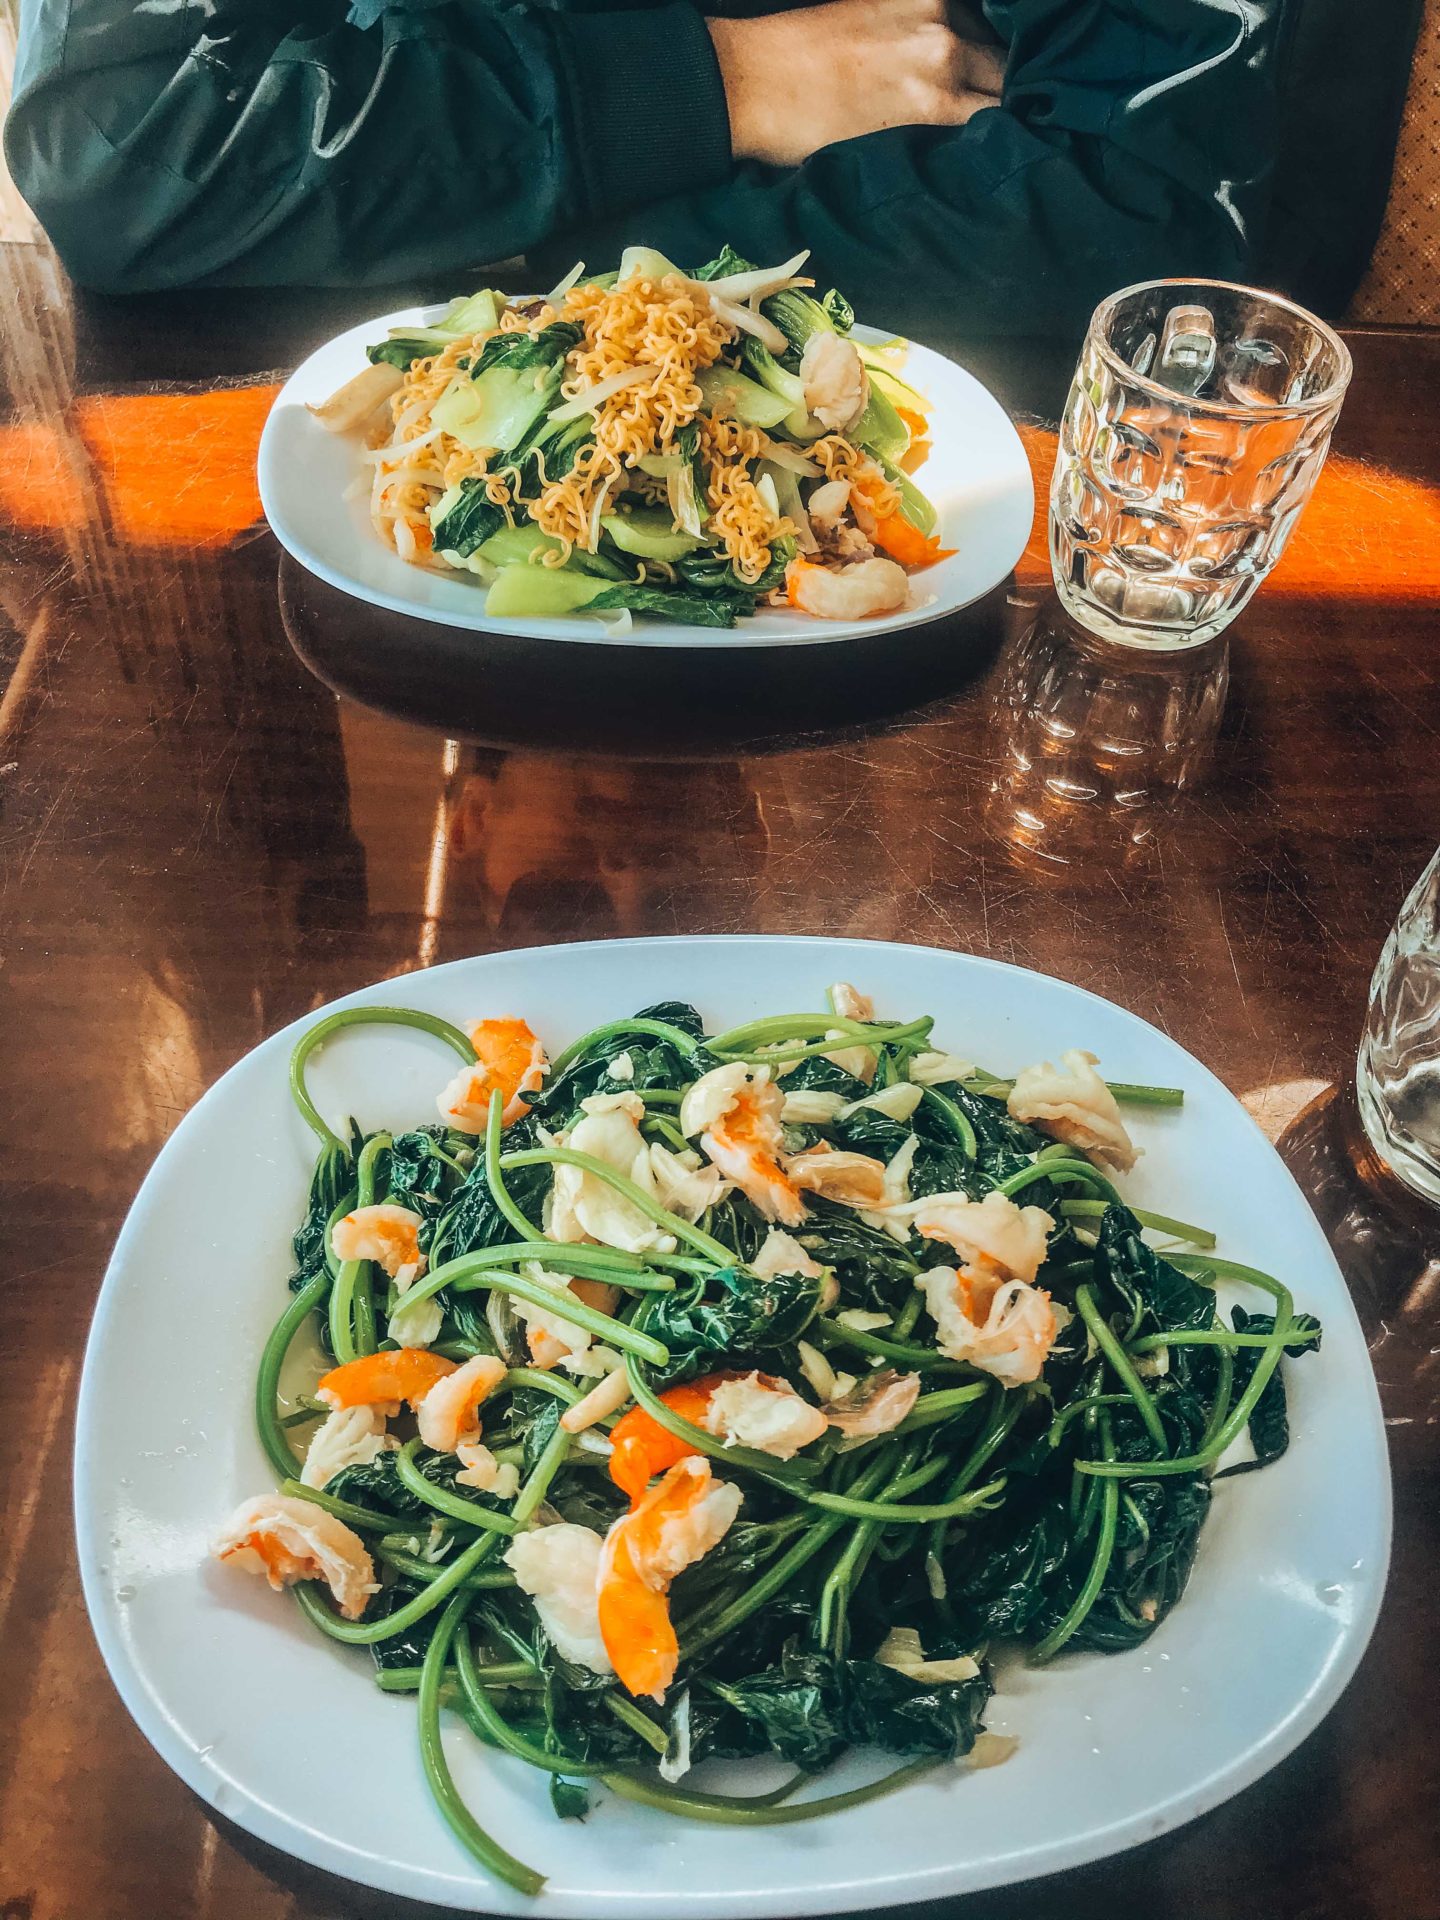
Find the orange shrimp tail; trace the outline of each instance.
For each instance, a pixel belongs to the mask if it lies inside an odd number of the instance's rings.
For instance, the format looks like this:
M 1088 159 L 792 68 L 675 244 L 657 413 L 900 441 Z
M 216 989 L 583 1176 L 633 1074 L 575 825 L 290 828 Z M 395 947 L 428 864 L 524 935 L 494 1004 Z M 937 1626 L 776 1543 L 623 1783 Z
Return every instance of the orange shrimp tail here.
M 610 1577 L 601 1582 L 598 1593 L 598 1617 L 602 1639 L 617 1676 L 632 1696 L 647 1696 L 661 1703 L 678 1665 L 679 1649 L 666 1594 L 646 1584 L 635 1564 L 629 1542 L 622 1537 L 615 1542 Z
M 798 610 L 802 610 L 800 596 L 803 582 L 807 574 L 818 570 L 813 563 L 796 557 L 789 565 L 786 575 L 786 595 L 789 604 Z
M 652 1479 L 688 1457 L 697 1456 L 700 1450 L 656 1421 L 642 1406 L 636 1406 L 617 1422 L 610 1435 L 612 1450 L 608 1467 L 613 1483 L 628 1496 L 633 1509 L 644 1497 Z M 702 1419 L 714 1389 L 730 1375 L 717 1374 L 667 1389 L 659 1398 L 672 1411 L 696 1424 Z
M 360 1356 L 329 1371 L 318 1384 L 317 1393 L 338 1408 L 405 1400 L 415 1407 L 437 1381 L 455 1369 L 455 1362 L 422 1348 L 401 1349 Z
M 538 1070 L 545 1057 L 538 1038 L 522 1018 L 494 1018 L 474 1023 L 468 1031 L 480 1065 L 485 1069 L 489 1085 L 501 1092 L 504 1101 L 503 1124 L 508 1126 L 528 1112 L 528 1104 L 520 1097 L 524 1091 L 536 1091 L 541 1083 Z
M 923 534 L 900 513 L 896 512 L 875 521 L 870 537 L 883 551 L 909 570 L 921 569 L 952 555 L 957 550 L 941 548 L 937 536 Z
M 248 1550 L 254 1552 L 263 1563 L 269 1585 L 278 1592 L 313 1569 L 293 1554 L 275 1537 L 267 1533 L 257 1531 L 251 1533 L 219 1557 L 224 1561 Z
M 922 438 L 928 433 L 928 417 L 916 409 L 907 406 L 896 404 L 895 410 L 911 437 L 912 441 Z

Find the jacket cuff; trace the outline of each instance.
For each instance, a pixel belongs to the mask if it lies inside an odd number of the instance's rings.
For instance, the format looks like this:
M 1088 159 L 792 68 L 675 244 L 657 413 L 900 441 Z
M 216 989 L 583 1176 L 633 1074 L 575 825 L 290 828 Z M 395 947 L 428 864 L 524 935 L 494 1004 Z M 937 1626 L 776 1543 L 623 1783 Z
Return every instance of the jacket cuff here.
M 638 204 L 714 184 L 725 178 L 731 166 L 729 117 L 718 62 L 702 13 L 685 0 L 641 10 L 552 15 L 566 64 L 574 142 L 588 205 L 573 212 L 578 219 L 620 213 Z

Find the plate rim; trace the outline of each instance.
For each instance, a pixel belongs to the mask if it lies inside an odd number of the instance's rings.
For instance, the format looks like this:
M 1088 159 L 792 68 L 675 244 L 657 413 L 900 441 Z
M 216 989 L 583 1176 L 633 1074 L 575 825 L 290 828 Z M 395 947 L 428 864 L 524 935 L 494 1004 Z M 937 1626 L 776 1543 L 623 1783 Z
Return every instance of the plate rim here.
M 668 651 L 760 650 L 835 645 L 878 635 L 898 636 L 958 615 L 1004 584 L 1027 547 L 1035 526 L 1036 496 L 1033 470 L 1012 416 L 980 378 L 950 356 L 917 340 L 908 344 L 947 363 L 971 383 L 1005 432 L 1007 453 L 1016 461 L 1015 479 L 1022 482 L 1029 501 L 1024 528 L 998 579 L 989 587 L 953 605 L 918 608 L 913 618 L 883 623 L 814 621 L 816 632 L 774 634 L 757 628 L 754 621 L 738 623 L 734 629 L 678 628 L 667 622 L 637 622 L 628 632 L 612 637 L 594 622 L 553 617 L 506 623 L 482 612 L 463 618 L 419 605 L 397 593 L 360 588 L 352 578 L 312 548 L 274 508 L 279 497 L 281 410 L 299 405 L 295 393 L 317 358 L 356 336 L 407 324 L 429 325 L 446 310 L 443 302 L 400 309 L 353 325 L 316 346 L 287 377 L 267 412 L 257 449 L 256 478 L 265 523 L 279 544 L 303 569 L 352 599 L 430 625 L 528 643 L 554 642 L 613 649 L 635 647 Z M 856 323 L 855 332 L 878 343 L 900 336 L 867 323 Z
M 977 1880 L 960 1861 L 849 1882 L 844 1906 L 822 1889 L 815 1900 L 786 1893 L 703 1894 L 677 1908 L 673 1889 L 663 1886 L 576 1897 L 556 1892 L 525 1902 L 476 1879 L 429 1865 L 425 1885 L 397 1862 L 361 1853 L 205 1764 L 151 1693 L 109 1614 L 100 1566 L 102 1515 L 92 1509 L 85 1480 L 93 1449 L 91 1378 L 100 1365 L 117 1294 L 116 1277 L 145 1223 L 141 1206 L 173 1144 L 243 1065 L 265 1047 L 282 1056 L 285 1044 L 332 1011 L 381 999 L 411 975 L 371 981 L 306 1012 L 248 1048 L 207 1088 L 161 1145 L 127 1211 L 95 1300 L 77 1393 L 72 1496 L 77 1557 L 86 1611 L 109 1678 L 142 1735 L 176 1775 L 222 1817 L 300 1862 L 386 1893 L 476 1913 L 535 1913 L 561 1920 L 618 1920 L 628 1910 L 659 1915 L 672 1908 L 688 1920 L 779 1920 L 779 1916 L 826 1915 L 862 1908 L 879 1911 L 982 1892 L 1083 1867 L 1174 1831 L 1243 1792 L 1288 1757 L 1328 1716 L 1350 1684 L 1369 1646 L 1386 1592 L 1393 1544 L 1393 1485 L 1378 1385 L 1372 1368 L 1365 1377 L 1363 1438 L 1371 1455 L 1377 1551 L 1360 1599 L 1331 1658 L 1289 1711 L 1244 1750 L 1160 1804 L 1065 1839 L 1045 1841 L 989 1864 Z M 725 934 L 639 936 L 511 946 L 451 960 L 419 971 L 439 977 L 513 954 L 583 956 L 599 950 L 755 946 L 933 954 L 1005 975 L 1043 979 L 1134 1021 L 1175 1051 L 1241 1115 L 1267 1160 L 1302 1202 L 1317 1252 L 1334 1270 L 1341 1299 L 1364 1347 L 1358 1313 L 1330 1242 L 1296 1178 L 1253 1117 L 1217 1074 L 1180 1042 L 1128 1007 L 1062 977 L 966 950 L 918 943 L 815 934 Z

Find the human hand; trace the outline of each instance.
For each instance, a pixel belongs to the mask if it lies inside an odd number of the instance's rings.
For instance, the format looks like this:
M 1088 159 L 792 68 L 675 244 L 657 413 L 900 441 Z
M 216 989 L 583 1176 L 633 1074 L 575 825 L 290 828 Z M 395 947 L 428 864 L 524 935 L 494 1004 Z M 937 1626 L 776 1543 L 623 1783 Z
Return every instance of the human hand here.
M 960 125 L 982 107 L 998 104 L 1004 61 L 999 49 L 957 33 L 948 0 L 829 0 L 828 4 L 752 18 L 707 20 L 725 86 L 735 157 L 792 167 L 825 146 L 889 127 L 905 125 Z

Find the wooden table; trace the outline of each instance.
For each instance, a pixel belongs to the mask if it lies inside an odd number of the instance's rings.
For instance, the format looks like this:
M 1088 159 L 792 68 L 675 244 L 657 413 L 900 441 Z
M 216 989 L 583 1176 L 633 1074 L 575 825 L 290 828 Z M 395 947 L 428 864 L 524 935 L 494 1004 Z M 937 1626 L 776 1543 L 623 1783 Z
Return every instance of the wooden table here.
M 189 1920 L 395 1913 L 398 1905 L 299 1868 L 213 1817 L 145 1746 L 108 1684 L 83 1614 L 69 1526 L 69 1456 L 81 1347 L 107 1253 L 143 1173 L 181 1115 L 238 1056 L 286 1021 L 364 982 L 477 951 L 607 935 L 757 931 L 874 936 L 976 951 L 1050 971 L 1133 1007 L 1213 1065 L 1290 1157 L 1336 1239 L 1372 1338 L 1395 1454 L 1398 1534 L 1388 1603 L 1361 1673 L 1327 1723 L 1267 1779 L 1197 1824 L 1094 1869 L 974 1901 L 983 1915 L 1424 1917 L 1439 1914 L 1440 1614 L 1440 1273 L 1427 1232 L 1383 1213 L 1346 1158 L 1344 1102 L 1372 961 L 1403 893 L 1440 836 L 1440 685 L 1436 684 L 1440 338 L 1399 332 L 1354 335 L 1356 376 L 1337 447 L 1401 477 L 1332 470 L 1352 510 L 1261 596 L 1224 645 L 1156 664 L 1093 649 L 1043 608 L 1043 559 L 1033 551 L 1014 590 L 910 648 L 810 651 L 765 671 L 711 654 L 698 677 L 624 659 L 472 654 L 478 675 L 463 697 L 425 672 L 415 630 L 387 629 L 285 565 L 256 514 L 248 470 L 267 380 L 337 328 L 413 295 L 217 295 L 124 303 L 74 299 L 39 246 L 14 246 L 5 259 L 0 351 L 13 413 L 0 434 L 2 888 L 4 1232 L 0 1508 L 0 1914 L 11 1920 Z M 1076 346 L 977 343 L 961 350 L 1012 406 L 1054 416 Z M 291 640 L 335 682 L 359 685 L 371 706 L 337 698 L 298 661 Z

